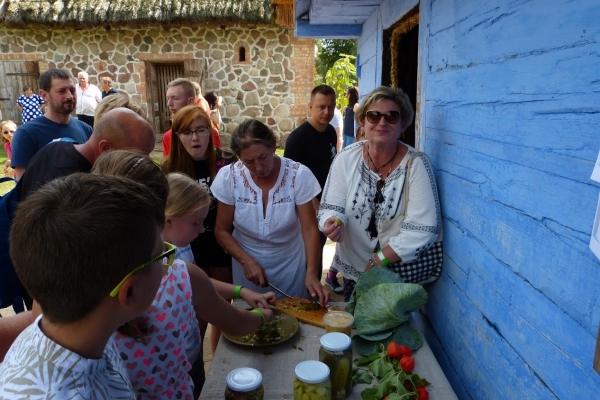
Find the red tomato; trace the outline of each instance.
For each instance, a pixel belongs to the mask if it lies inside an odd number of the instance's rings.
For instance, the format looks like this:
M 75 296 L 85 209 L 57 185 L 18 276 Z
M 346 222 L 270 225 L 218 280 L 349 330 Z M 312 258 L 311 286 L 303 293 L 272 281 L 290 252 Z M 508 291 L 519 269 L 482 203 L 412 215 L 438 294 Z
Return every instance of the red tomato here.
M 418 387 L 417 390 L 418 396 L 418 400 L 428 400 L 429 398 L 429 394 L 425 387 Z
M 413 357 L 405 356 L 400 359 L 400 365 L 403 371 L 409 373 L 413 371 L 415 362 Z
M 412 350 L 407 346 L 403 345 L 399 345 L 396 343 L 392 341 L 387 347 L 387 355 L 391 358 L 396 358 L 400 359 L 404 356 L 412 356 Z

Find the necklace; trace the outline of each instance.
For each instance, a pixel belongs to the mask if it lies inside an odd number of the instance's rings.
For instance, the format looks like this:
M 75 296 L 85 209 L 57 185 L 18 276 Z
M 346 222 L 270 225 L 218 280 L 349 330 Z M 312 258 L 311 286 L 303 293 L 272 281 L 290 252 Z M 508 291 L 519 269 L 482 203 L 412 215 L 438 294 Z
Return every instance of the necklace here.
M 396 145 L 396 149 L 394 155 L 384 164 L 379 167 L 376 166 L 371 157 L 369 152 L 370 146 L 367 150 L 367 154 L 369 159 L 371 163 L 375 169 L 375 172 L 379 175 L 380 179 L 382 175 L 379 171 L 379 170 L 392 162 L 395 158 L 398 152 L 399 146 L 397 142 Z M 388 177 L 391 172 L 392 167 L 391 164 L 388 173 Z

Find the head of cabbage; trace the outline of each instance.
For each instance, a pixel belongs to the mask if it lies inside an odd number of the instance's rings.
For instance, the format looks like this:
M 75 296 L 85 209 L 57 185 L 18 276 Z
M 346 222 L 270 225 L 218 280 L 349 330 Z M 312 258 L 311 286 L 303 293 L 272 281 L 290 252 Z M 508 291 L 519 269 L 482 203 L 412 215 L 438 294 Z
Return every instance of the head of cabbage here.
M 408 322 L 411 312 L 416 311 L 428 301 L 428 295 L 421 285 L 404 282 L 397 274 L 384 267 L 379 266 L 371 269 L 360 276 L 357 282 L 346 310 L 354 315 L 355 327 L 358 332 L 352 339 L 357 350 L 365 356 L 373 354 L 380 350 L 380 344 L 387 346 L 392 340 L 398 344 L 408 346 L 414 351 L 422 345 L 422 339 L 420 333 L 410 326 Z

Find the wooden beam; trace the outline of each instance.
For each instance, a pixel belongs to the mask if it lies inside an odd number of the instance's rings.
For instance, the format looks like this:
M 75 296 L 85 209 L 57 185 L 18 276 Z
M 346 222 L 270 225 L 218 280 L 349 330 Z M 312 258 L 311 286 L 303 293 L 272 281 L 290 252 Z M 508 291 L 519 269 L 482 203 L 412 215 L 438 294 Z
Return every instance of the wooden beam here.
M 296 20 L 295 37 L 322 39 L 355 39 L 361 36 L 362 32 L 362 24 L 342 25 L 311 25 L 308 21 Z

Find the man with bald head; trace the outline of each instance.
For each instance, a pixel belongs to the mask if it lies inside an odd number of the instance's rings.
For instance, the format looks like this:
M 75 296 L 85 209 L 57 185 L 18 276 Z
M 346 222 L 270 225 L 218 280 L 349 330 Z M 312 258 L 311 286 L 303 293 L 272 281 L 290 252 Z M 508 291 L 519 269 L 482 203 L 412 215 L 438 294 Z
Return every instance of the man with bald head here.
M 79 144 L 69 141 L 63 141 L 59 139 L 44 146 L 31 160 L 22 177 L 18 182 L 16 187 L 7 196 L 18 194 L 16 201 L 24 200 L 31 193 L 53 179 L 79 172 L 89 172 L 97 158 L 105 152 L 118 149 L 132 149 L 148 154 L 153 150 L 155 143 L 155 134 L 151 125 L 142 117 L 132 110 L 125 108 L 114 108 L 103 115 L 96 123 L 95 130 L 85 143 Z M 13 298 L 22 297 L 28 309 L 31 309 L 32 300 L 24 290 L 15 286 L 11 289 L 16 293 Z M 13 269 L 4 266 L 4 274 L 1 279 L 17 279 Z M 0 243 L 0 257 L 7 262 L 8 243 Z M 13 210 L 9 210 L 8 220 L 12 221 Z
M 77 172 L 89 172 L 97 158 L 105 152 L 117 149 L 133 149 L 148 154 L 153 150 L 155 143 L 155 134 L 151 125 L 143 118 L 132 110 L 125 108 L 116 108 L 107 112 L 96 122 L 95 129 L 88 141 L 82 144 L 63 141 L 54 141 L 43 148 L 34 156 L 19 183 L 21 187 L 21 200 L 25 199 L 27 195 L 51 180 Z

